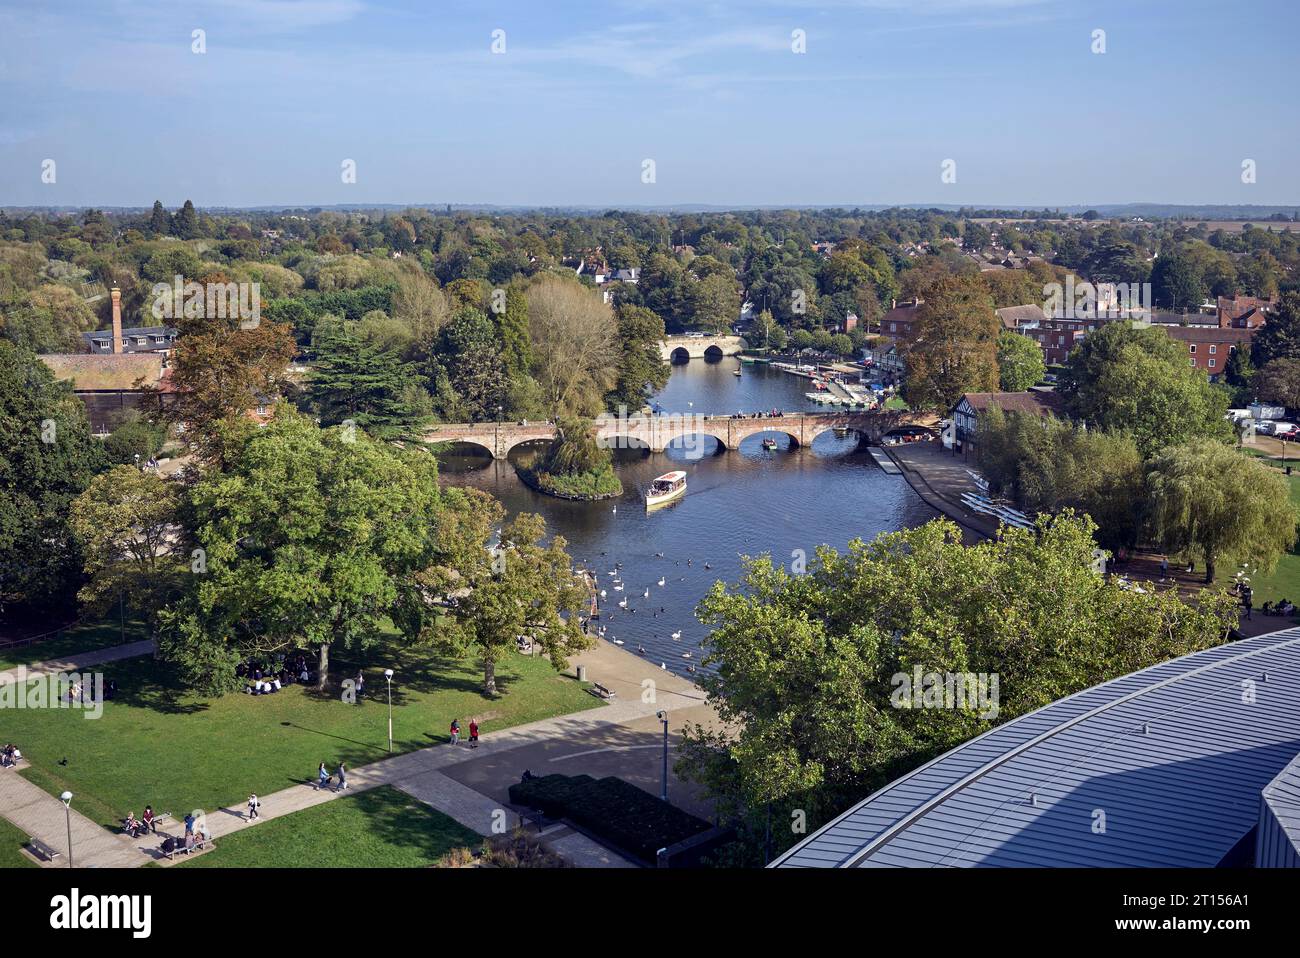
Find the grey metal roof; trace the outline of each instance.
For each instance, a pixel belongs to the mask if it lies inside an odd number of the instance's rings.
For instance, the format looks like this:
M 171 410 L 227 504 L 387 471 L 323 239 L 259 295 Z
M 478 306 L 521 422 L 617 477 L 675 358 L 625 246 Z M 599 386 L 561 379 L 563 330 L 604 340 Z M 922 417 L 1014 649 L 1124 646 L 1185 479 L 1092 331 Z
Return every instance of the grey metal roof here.
M 774 867 L 936 867 L 941 866 L 1214 867 L 1258 822 L 1262 791 L 1300 752 L 1300 629 L 1290 629 L 1232 643 L 1178 658 L 1076 693 L 982 734 L 879 790 L 773 862 Z M 1095 831 L 1096 811 L 1105 814 L 1105 832 Z
M 1300 757 L 1299 755 L 1262 790 L 1261 798 L 1260 835 L 1257 845 L 1256 865 L 1274 867 L 1300 867 Z

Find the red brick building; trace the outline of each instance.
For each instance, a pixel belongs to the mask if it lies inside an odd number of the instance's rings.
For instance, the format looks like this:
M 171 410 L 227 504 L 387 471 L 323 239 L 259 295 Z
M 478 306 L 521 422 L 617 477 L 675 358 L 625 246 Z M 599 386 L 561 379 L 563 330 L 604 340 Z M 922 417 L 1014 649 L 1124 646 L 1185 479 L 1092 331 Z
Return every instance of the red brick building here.
M 1170 338 L 1185 344 L 1190 365 L 1204 371 L 1215 381 L 1224 370 L 1232 351 L 1237 348 L 1249 348 L 1257 327 L 1244 328 L 1232 327 L 1227 328 L 1213 327 L 1172 326 L 1164 328 Z

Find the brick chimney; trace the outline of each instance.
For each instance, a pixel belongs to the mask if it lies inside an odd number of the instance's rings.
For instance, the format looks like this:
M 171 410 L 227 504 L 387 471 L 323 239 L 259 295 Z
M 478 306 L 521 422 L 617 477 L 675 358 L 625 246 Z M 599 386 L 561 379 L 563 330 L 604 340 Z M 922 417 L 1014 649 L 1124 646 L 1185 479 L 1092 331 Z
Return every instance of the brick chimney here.
M 121 293 L 119 288 L 115 286 L 111 288 L 112 314 L 112 353 L 119 354 L 123 352 L 121 312 Z

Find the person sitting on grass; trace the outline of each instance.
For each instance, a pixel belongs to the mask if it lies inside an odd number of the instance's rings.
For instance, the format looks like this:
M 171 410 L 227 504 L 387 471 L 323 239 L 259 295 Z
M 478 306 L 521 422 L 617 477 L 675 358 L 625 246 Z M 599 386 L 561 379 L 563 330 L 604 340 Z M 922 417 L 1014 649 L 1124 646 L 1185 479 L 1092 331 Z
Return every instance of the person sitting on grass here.
M 11 743 L 5 745 L 2 751 L 0 751 L 0 767 L 13 767 L 22 758 L 21 753 L 16 745 Z

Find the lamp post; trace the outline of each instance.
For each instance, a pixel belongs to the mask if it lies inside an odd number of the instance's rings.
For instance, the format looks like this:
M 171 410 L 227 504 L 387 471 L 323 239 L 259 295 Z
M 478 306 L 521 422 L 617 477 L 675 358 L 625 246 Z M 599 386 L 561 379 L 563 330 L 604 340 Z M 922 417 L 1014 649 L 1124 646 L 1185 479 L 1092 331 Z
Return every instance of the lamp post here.
M 663 729 L 662 779 L 661 800 L 668 802 L 668 754 L 669 744 L 667 711 L 659 710 L 655 716 L 661 721 Z
M 388 692 L 388 750 L 391 754 L 393 750 L 393 734 L 392 711 L 391 682 L 394 672 L 390 668 L 385 670 L 384 675 L 386 679 Z
M 73 868 L 73 855 L 70 816 L 70 805 L 73 795 L 70 791 L 64 791 L 60 797 L 65 806 L 65 815 L 67 827 L 68 868 Z

